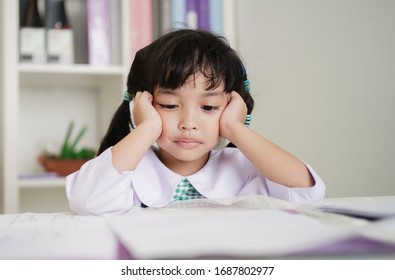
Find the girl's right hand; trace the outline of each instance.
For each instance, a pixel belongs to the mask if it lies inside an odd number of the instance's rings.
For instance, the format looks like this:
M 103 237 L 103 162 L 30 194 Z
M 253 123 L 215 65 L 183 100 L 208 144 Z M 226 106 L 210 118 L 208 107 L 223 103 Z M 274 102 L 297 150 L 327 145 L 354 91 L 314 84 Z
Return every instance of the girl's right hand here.
M 147 91 L 142 92 L 137 92 L 134 100 L 134 104 L 132 116 L 137 127 L 138 126 L 144 123 L 151 123 L 153 128 L 158 130 L 158 138 L 161 133 L 162 129 L 162 121 L 159 114 L 156 110 L 152 104 L 153 99 L 153 95 Z
M 143 92 L 137 92 L 134 101 L 132 112 L 132 119 L 134 116 L 135 128 L 112 148 L 112 163 L 115 169 L 120 172 L 134 170 L 144 156 L 146 152 L 155 142 L 160 136 L 162 132 L 162 121 L 159 114 L 153 106 L 152 104 L 153 98 L 149 92 L 145 91 Z

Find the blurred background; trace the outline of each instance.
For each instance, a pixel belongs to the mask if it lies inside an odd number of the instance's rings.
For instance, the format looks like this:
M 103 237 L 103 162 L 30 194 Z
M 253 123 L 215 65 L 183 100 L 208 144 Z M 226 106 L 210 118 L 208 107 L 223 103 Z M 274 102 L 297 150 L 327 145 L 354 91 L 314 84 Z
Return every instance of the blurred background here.
M 76 160 L 82 149 L 96 149 L 114 111 L 121 101 L 126 77 L 135 52 L 171 28 L 187 27 L 207 29 L 225 36 L 244 60 L 251 83 L 251 91 L 256 103 L 251 127 L 266 137 L 313 166 L 327 184 L 327 197 L 345 197 L 395 195 L 395 88 L 395 2 L 391 0 L 176 0 L 19 0 L 2 0 L 0 6 L 0 213 L 68 211 L 64 190 L 64 177 L 45 166 L 37 159 L 40 155 L 58 158 L 67 141 L 74 149 L 73 156 L 61 160 Z

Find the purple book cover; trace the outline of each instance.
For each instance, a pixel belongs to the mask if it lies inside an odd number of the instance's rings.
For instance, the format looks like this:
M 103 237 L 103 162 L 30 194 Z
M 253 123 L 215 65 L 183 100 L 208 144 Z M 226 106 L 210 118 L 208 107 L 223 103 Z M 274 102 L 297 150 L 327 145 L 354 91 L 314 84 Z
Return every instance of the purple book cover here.
M 198 20 L 196 0 L 186 0 L 186 10 L 185 21 L 187 25 L 188 28 L 197 29 L 198 27 Z
M 108 0 L 87 0 L 87 16 L 88 42 L 89 64 L 94 65 L 107 65 L 111 64 L 110 38 L 109 23 L 109 5 Z
M 210 6 L 209 0 L 195 0 L 198 20 L 198 28 L 203 30 L 210 31 L 210 10 L 209 6 Z

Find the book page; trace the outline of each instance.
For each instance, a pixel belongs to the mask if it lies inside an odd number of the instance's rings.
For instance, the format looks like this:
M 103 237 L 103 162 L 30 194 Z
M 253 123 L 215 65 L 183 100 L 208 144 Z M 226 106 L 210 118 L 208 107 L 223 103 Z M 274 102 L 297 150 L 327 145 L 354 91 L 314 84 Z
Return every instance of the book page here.
M 93 216 L 81 216 L 65 213 L 42 214 L 34 213 L 24 213 L 22 214 L 16 214 L 0 215 L 0 259 L 112 259 L 116 258 L 117 248 L 117 243 L 104 218 Z
M 317 209 L 328 212 L 341 214 L 359 217 L 373 220 L 382 218 L 395 217 L 395 196 L 378 196 L 376 197 L 360 197 L 340 198 L 336 198 L 326 199 L 322 202 L 313 204 Z
M 294 254 L 341 240 L 345 239 L 353 235 L 356 227 L 352 225 L 334 226 L 326 223 L 293 210 L 281 209 L 187 208 L 181 208 L 143 209 L 135 208 L 128 215 L 118 216 L 105 216 L 111 227 L 123 245 L 129 249 L 130 254 L 139 259 L 157 259 L 221 257 L 245 257 L 249 258 L 262 257 L 279 257 Z

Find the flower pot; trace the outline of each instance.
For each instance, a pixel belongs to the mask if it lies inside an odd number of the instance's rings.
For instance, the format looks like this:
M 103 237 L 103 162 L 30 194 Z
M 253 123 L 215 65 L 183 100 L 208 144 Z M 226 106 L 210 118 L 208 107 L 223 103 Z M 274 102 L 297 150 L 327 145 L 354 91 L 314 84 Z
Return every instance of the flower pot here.
M 54 157 L 49 157 L 44 155 L 40 155 L 38 159 L 41 164 L 47 172 L 55 172 L 60 176 L 66 176 L 80 169 L 82 165 L 88 161 L 89 160 L 83 159 L 69 159 L 65 160 Z

